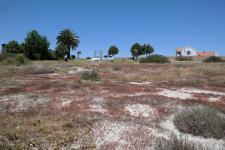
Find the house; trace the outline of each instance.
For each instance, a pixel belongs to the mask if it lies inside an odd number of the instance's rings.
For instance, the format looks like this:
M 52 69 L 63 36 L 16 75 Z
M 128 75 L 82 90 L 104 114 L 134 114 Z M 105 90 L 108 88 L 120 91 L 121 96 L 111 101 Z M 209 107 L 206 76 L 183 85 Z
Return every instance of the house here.
M 176 56 L 202 56 L 206 57 L 213 56 L 218 56 L 218 54 L 214 51 L 204 51 L 198 52 L 197 49 L 194 48 L 190 46 L 186 46 L 188 47 L 181 48 L 177 48 L 176 51 Z
M 207 57 L 214 56 L 218 56 L 218 54 L 214 51 L 204 51 L 202 52 L 197 52 L 197 56 L 202 56 Z
M 4 47 L 5 49 L 6 44 L 2 44 L 1 48 L 0 49 L 0 53 L 1 55 L 4 51 Z
M 176 51 L 176 56 L 196 56 L 197 50 L 194 48 L 190 46 L 186 46 L 188 47 L 181 48 L 177 48 Z

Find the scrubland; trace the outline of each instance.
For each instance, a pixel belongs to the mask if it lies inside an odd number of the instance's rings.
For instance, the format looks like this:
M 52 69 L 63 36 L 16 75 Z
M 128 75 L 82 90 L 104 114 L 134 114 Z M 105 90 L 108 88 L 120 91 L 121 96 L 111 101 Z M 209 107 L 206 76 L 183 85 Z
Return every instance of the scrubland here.
M 140 64 L 134 61 L 125 59 L 120 59 L 113 62 L 90 62 L 86 60 L 72 60 L 68 62 L 60 61 L 33 61 L 25 65 L 0 65 L 0 138 L 0 149 L 130 149 L 172 149 L 190 150 L 201 149 L 208 150 L 213 149 L 221 150 L 225 149 L 225 125 L 224 121 L 225 105 L 225 63 L 204 63 L 196 61 L 184 62 L 176 62 L 161 64 Z M 204 118 L 208 116 L 208 120 Z

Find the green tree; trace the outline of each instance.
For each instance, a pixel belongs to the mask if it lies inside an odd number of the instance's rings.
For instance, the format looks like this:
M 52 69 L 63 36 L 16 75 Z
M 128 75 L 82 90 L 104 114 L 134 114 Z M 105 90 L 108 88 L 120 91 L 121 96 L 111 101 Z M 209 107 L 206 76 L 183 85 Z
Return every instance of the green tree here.
M 22 44 L 26 52 L 27 57 L 32 60 L 44 60 L 49 58 L 49 53 L 48 49 L 50 44 L 50 42 L 48 41 L 46 36 L 41 36 L 36 30 L 32 30 L 32 31 L 28 33 L 23 44 Z
M 80 36 L 78 36 L 70 29 L 65 29 L 61 31 L 60 32 L 56 39 L 57 39 L 57 45 L 63 45 L 67 46 L 67 57 L 70 58 L 70 52 L 71 48 L 74 49 L 78 47 L 80 42 L 79 37 Z
M 144 44 L 142 47 L 142 53 L 146 55 L 146 57 L 149 53 L 150 54 L 154 52 L 154 48 L 149 44 Z
M 119 49 L 115 46 L 111 46 L 108 51 L 108 55 L 113 55 L 113 56 L 119 53 Z
M 141 56 L 142 51 L 142 47 L 139 43 L 135 43 L 131 48 L 131 53 L 134 59 L 136 57 L 137 59 L 140 54 Z
M 79 51 L 77 52 L 78 60 L 81 53 L 81 51 Z
M 56 56 L 58 59 L 63 59 L 65 55 L 67 55 L 68 50 L 67 47 L 68 46 L 62 45 L 58 45 L 55 50 Z
M 20 53 L 24 53 L 23 48 L 17 41 L 13 40 L 11 41 L 7 44 L 6 45 L 4 49 L 5 51 L 3 52 L 16 54 Z

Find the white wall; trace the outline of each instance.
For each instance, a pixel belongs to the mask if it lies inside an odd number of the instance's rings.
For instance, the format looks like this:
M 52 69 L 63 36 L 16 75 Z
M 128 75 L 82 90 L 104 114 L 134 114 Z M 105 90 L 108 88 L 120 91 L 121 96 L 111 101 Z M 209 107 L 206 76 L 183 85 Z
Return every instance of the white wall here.
M 196 49 L 189 47 L 185 47 L 187 48 L 183 48 L 181 52 L 181 55 L 184 56 L 196 56 L 196 52 L 197 54 Z M 188 52 L 190 52 L 190 55 L 188 55 Z

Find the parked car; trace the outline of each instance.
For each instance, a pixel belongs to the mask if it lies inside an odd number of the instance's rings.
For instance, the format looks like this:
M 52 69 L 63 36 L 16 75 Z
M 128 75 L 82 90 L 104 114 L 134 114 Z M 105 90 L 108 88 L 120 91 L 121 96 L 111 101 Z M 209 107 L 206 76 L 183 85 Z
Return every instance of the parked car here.
M 114 61 L 114 57 L 111 55 L 103 55 L 105 56 L 101 59 L 103 60 L 110 61 Z
M 100 61 L 102 59 L 99 57 L 95 57 L 90 60 L 92 61 Z

